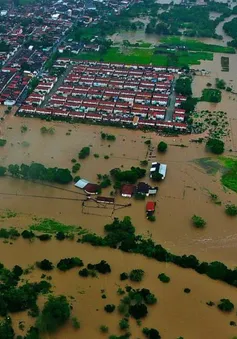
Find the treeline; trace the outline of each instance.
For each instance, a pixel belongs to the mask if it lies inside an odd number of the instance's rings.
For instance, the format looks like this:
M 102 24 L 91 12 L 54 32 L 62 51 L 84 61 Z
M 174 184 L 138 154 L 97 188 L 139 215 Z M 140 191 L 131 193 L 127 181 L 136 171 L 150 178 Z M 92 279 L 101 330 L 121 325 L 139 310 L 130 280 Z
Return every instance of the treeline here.
M 111 177 L 114 179 L 115 183 L 114 187 L 116 188 L 120 188 L 123 183 L 135 184 L 136 183 L 138 179 L 140 179 L 144 177 L 146 173 L 146 170 L 139 167 L 131 167 L 131 169 L 129 170 L 125 170 L 123 171 L 119 168 L 112 169 L 110 172 Z
M 235 18 L 228 22 L 227 22 L 223 25 L 223 29 L 227 35 L 228 35 L 233 38 L 233 40 L 227 43 L 229 44 L 227 45 L 237 48 L 237 18 Z
M 61 184 L 66 184 L 70 183 L 73 179 L 71 173 L 68 169 L 58 168 L 57 167 L 51 168 L 47 168 L 43 165 L 39 163 L 33 163 L 30 165 L 23 164 L 19 165 L 15 164 L 11 164 L 7 167 L 0 166 L 0 176 L 4 176 L 8 174 L 16 178 L 22 178 L 28 180 L 38 180 L 58 183 Z
M 168 10 L 163 12 L 159 14 L 157 18 L 153 18 L 146 28 L 146 33 L 153 33 L 167 35 L 183 35 L 191 37 L 206 37 L 221 38 L 215 33 L 215 29 L 219 22 L 221 22 L 227 16 L 231 15 L 231 10 L 229 9 L 227 4 L 222 4 L 211 2 L 204 6 L 193 6 L 188 8 L 184 6 L 175 5 Z M 209 15 L 211 11 L 222 13 L 220 17 L 215 20 L 210 20 Z M 183 33 L 179 32 L 184 29 Z
M 111 224 L 107 224 L 104 228 L 106 233 L 104 237 L 99 236 L 95 234 L 84 234 L 78 242 L 89 243 L 94 246 L 107 246 L 113 248 L 117 248 L 125 252 L 138 253 L 150 258 L 153 258 L 161 262 L 169 262 L 181 267 L 195 270 L 197 273 L 206 275 L 212 279 L 223 281 L 233 286 L 237 286 L 237 269 L 230 269 L 224 264 L 218 261 L 210 262 L 212 263 L 205 262 L 201 262 L 193 255 L 183 255 L 181 256 L 170 253 L 160 245 L 155 243 L 152 239 L 145 239 L 140 235 L 135 235 L 135 229 L 131 221 L 130 217 L 124 217 L 124 219 L 120 221 L 119 219 L 115 218 Z

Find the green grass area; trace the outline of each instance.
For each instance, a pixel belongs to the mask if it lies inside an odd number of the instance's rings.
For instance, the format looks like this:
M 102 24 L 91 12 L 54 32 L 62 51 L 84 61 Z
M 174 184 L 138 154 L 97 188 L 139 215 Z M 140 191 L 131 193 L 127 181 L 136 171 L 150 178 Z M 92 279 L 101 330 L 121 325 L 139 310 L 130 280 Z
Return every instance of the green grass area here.
M 200 60 L 213 60 L 213 54 L 205 52 L 178 52 L 175 54 L 170 55 L 164 54 L 154 54 L 155 49 L 133 48 L 126 48 L 122 53 L 118 47 L 111 47 L 107 52 L 103 54 L 94 52 L 88 53 L 82 53 L 78 55 L 72 55 L 65 53 L 60 56 L 65 57 L 71 56 L 74 59 L 96 61 L 115 62 L 131 64 L 149 64 L 151 63 L 155 66 L 172 66 L 183 67 L 181 66 L 200 64 Z
M 237 158 L 232 158 L 222 157 L 218 157 L 219 161 L 224 165 L 227 170 L 226 173 L 223 174 L 221 178 L 221 181 L 224 186 L 237 193 Z
M 44 218 L 46 219 L 40 219 L 34 224 L 29 227 L 31 229 L 29 230 L 36 231 L 46 233 L 55 233 L 59 232 L 68 233 L 78 233 L 82 234 L 86 232 L 80 227 L 73 225 L 66 225 L 57 221 L 50 219 Z
M 204 51 L 208 52 L 225 53 L 230 53 L 234 54 L 236 50 L 232 47 L 228 47 L 216 45 L 208 44 L 204 43 L 194 39 L 182 39 L 179 37 L 165 37 L 161 39 L 161 42 L 168 44 L 179 46 L 185 46 L 189 49 L 193 51 Z
M 210 158 L 205 158 L 195 159 L 197 160 L 193 161 L 205 170 L 207 174 L 215 175 L 217 172 L 221 172 L 221 181 L 222 185 L 237 193 L 237 157 L 229 158 L 231 157 L 218 156 L 217 160 Z

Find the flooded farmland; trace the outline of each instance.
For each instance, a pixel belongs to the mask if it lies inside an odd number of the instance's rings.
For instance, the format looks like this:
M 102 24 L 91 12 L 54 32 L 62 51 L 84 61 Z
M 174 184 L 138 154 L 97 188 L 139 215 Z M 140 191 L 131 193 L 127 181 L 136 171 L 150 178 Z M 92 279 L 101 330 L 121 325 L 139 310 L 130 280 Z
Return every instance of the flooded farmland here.
M 82 147 L 90 146 L 91 154 L 87 159 L 79 160 L 81 167 L 78 173 L 80 177 L 96 183 L 98 179 L 96 174 L 108 174 L 112 168 L 128 169 L 132 166 L 140 166 L 140 161 L 147 159 L 150 163 L 157 160 L 167 164 L 168 168 L 166 179 L 159 184 L 159 191 L 156 197 L 150 199 L 156 202 L 156 220 L 153 224 L 146 219 L 144 201 L 114 196 L 119 208 L 82 208 L 83 191 L 75 188 L 73 184 L 64 186 L 36 183 L 8 177 L 0 178 L 0 191 L 1 213 L 8 209 L 17 213 L 13 218 L 0 218 L 1 227 L 16 227 L 21 231 L 35 222 L 35 218 L 53 218 L 68 225 L 77 225 L 100 235 L 104 235 L 104 225 L 112 222 L 114 217 L 130 216 L 138 234 L 150 237 L 176 255 L 192 254 L 202 261 L 220 261 L 232 268 L 236 267 L 236 247 L 237 241 L 236 220 L 227 216 L 223 211 L 226 203 L 236 203 L 236 193 L 223 188 L 220 183 L 221 169 L 209 174 L 199 159 L 209 157 L 215 162 L 216 157 L 206 152 L 203 144 L 190 143 L 192 136 L 162 137 L 153 132 L 145 132 L 90 125 L 52 122 L 16 117 L 10 113 L 0 125 L 1 137 L 7 140 L 6 145 L 0 149 L 2 165 L 38 162 L 50 167 L 72 168 L 71 159 L 78 158 L 78 154 Z M 158 304 L 149 307 L 149 315 L 139 327 L 134 320 L 130 321 L 131 339 L 142 338 L 142 327 L 158 328 L 163 339 L 181 338 L 190 339 L 232 339 L 236 334 L 236 327 L 230 325 L 231 321 L 236 321 L 235 312 L 225 314 L 219 311 L 216 306 L 211 307 L 205 304 L 212 300 L 216 305 L 221 298 L 229 298 L 237 306 L 237 296 L 235 288 L 187 269 L 183 269 L 171 264 L 158 262 L 144 257 L 107 248 L 97 248 L 68 240 L 62 242 L 51 240 L 47 242 L 18 239 L 12 242 L 0 240 L 1 260 L 9 269 L 18 264 L 24 268 L 46 258 L 55 264 L 62 258 L 78 256 L 87 264 L 105 260 L 111 265 L 112 273 L 105 276 L 83 278 L 79 277 L 77 268 L 64 273 L 56 269 L 50 272 L 54 293 L 67 295 L 73 306 L 72 314 L 78 318 L 82 327 L 77 331 L 69 324 L 54 335 L 49 336 L 53 339 L 73 339 L 78 337 L 94 339 L 108 337 L 99 331 L 100 325 L 108 325 L 110 335 L 120 333 L 118 323 L 121 317 L 118 313 L 108 314 L 103 309 L 106 304 L 118 305 L 121 298 L 117 293 L 118 286 L 131 285 L 135 288 L 148 288 L 158 297 Z M 199 97 L 208 82 L 214 84 L 217 77 L 221 78 L 236 91 L 236 55 L 230 55 L 230 72 L 221 72 L 221 54 L 215 54 L 214 61 L 206 61 L 196 68 L 211 71 L 207 76 L 194 76 L 193 95 Z M 198 103 L 197 110 L 226 111 L 231 133 L 225 140 L 226 146 L 225 156 L 236 156 L 237 148 L 237 129 L 236 94 L 223 91 L 220 104 Z M 130 271 L 135 268 L 143 269 L 146 274 L 142 283 L 120 282 L 119 273 Z M 24 318 L 26 329 L 35 322 L 24 313 L 18 313 L 12 316 L 16 333 L 22 335 L 18 328 L 18 322 Z M 191 218 L 194 214 L 202 216 L 207 222 L 205 229 L 195 229 L 191 223 Z M 24 279 L 38 282 L 43 272 L 35 267 Z M 168 151 L 164 154 L 158 154 L 156 150 L 157 144 L 164 139 L 168 144 Z M 163 284 L 157 279 L 158 273 L 166 273 L 171 279 L 170 284 Z M 101 131 L 117 136 L 115 141 L 101 140 Z M 40 130 L 43 126 L 55 128 L 54 135 L 42 134 Z M 221 201 L 221 205 L 214 204 L 210 198 L 210 192 L 216 194 Z M 103 196 L 109 196 L 113 186 L 103 190 Z M 148 151 L 145 140 L 151 140 L 152 151 Z M 190 294 L 184 294 L 184 288 L 191 288 Z M 21 132 L 23 124 L 27 127 L 25 133 Z M 45 298 L 40 298 L 39 302 L 42 306 Z M 147 173 L 145 181 L 151 183 Z M 103 300 L 101 290 L 107 296 Z M 42 339 L 48 339 L 47 335 Z

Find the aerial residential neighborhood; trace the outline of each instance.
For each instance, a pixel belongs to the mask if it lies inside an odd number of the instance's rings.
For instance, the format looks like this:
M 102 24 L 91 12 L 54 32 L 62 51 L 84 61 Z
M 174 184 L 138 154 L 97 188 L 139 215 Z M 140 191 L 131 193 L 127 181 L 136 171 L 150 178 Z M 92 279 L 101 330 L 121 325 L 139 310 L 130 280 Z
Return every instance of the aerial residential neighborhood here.
M 0 0 L 0 252 L 0 339 L 236 339 L 237 283 L 236 255 L 237 177 L 237 0 L 22 0 Z

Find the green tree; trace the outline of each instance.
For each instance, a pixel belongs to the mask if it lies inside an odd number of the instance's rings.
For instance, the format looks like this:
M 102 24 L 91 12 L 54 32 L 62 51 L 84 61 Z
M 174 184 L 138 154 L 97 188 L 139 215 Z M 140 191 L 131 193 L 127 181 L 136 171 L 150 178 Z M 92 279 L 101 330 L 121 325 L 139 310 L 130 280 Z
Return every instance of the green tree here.
M 135 269 L 131 271 L 129 275 L 130 280 L 133 281 L 138 282 L 142 281 L 142 280 L 144 276 L 144 271 L 141 269 Z
M 40 331 L 41 332 L 45 332 L 52 333 L 56 331 L 60 327 L 64 325 L 68 320 L 69 319 L 71 310 L 70 311 L 70 306 L 65 296 L 50 296 L 48 300 L 45 304 L 43 308 L 42 312 L 37 321 L 37 327 Z
M 119 325 L 120 329 L 123 330 L 130 328 L 129 327 L 129 322 L 127 318 L 124 318 L 120 320 Z
M 16 164 L 17 165 L 10 164 L 8 167 L 8 172 L 14 177 L 19 177 L 20 175 L 20 167 Z
M 206 144 L 206 146 L 207 150 L 208 150 L 215 154 L 222 154 L 224 151 L 224 142 L 221 140 L 213 138 L 209 138 Z
M 130 305 L 129 310 L 130 315 L 136 319 L 138 319 L 142 318 L 146 316 L 148 312 L 147 310 L 147 306 L 145 304 L 141 303 L 140 304 Z
M 0 338 L 3 339 L 13 339 L 15 338 L 15 334 L 12 326 L 12 322 L 10 317 L 5 318 L 7 319 L 1 321 L 0 324 Z
M 222 79 L 216 78 L 216 88 L 221 89 L 225 89 L 226 88 L 226 84 L 224 80 Z
M 221 299 L 218 305 L 218 308 L 222 311 L 227 312 L 231 312 L 234 308 L 234 304 L 228 299 Z
M 159 280 L 164 283 L 169 283 L 170 281 L 170 277 L 165 274 L 166 273 L 162 273 L 158 275 Z
M 161 337 L 159 333 L 156 329 L 150 328 L 152 329 L 145 328 L 144 327 L 142 331 L 145 336 L 149 339 L 161 339 Z
M 54 267 L 52 263 L 53 262 L 48 261 L 50 260 L 45 259 L 39 262 L 37 262 L 37 267 L 41 268 L 40 269 L 48 271 L 53 269 Z
M 90 147 L 83 147 L 79 153 L 78 155 L 79 159 L 84 159 L 89 156 L 90 152 Z
M 5 176 L 7 169 L 6 167 L 0 166 L 0 177 L 3 176 Z
M 198 228 L 202 228 L 206 225 L 206 221 L 201 217 L 196 215 L 193 215 L 192 220 L 194 226 Z
M 157 171 L 156 171 L 152 173 L 152 180 L 158 182 L 162 180 L 163 179 L 163 175 Z
M 186 76 L 181 76 L 180 78 L 176 80 L 175 87 L 175 91 L 178 95 L 179 94 L 186 96 L 191 96 L 192 94 L 192 90 L 191 85 L 192 81 L 190 77 Z
M 237 214 L 237 206 L 233 204 L 229 204 L 225 206 L 227 207 L 226 208 L 225 210 L 226 214 L 230 216 L 236 216 Z
M 217 279 L 225 281 L 226 278 L 229 272 L 227 266 L 220 262 L 216 261 L 212 262 L 208 265 L 207 272 L 206 274 L 211 278 L 213 279 Z
M 162 152 L 166 152 L 168 146 L 167 143 L 166 143 L 163 141 L 161 141 L 158 145 L 158 146 L 157 148 L 158 152 L 164 153 Z

